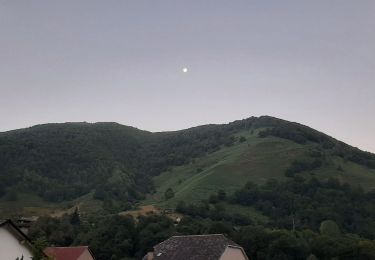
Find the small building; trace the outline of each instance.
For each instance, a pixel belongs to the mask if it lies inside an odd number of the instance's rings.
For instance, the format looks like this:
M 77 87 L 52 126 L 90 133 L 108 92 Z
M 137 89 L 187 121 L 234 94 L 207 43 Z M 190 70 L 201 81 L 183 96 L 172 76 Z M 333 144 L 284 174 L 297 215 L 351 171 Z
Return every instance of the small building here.
M 198 235 L 178 236 L 174 236 L 164 241 L 153 247 L 154 251 L 147 254 L 142 260 L 187 260 L 191 259 L 198 260 L 248 260 L 248 258 L 242 247 L 227 238 L 221 234 L 213 234 L 209 235 Z
M 30 239 L 10 220 L 0 220 L 0 259 L 12 259 L 10 260 L 21 259 L 28 260 L 32 259 L 33 253 L 32 255 L 33 247 Z
M 75 247 L 48 247 L 44 249 L 44 253 L 49 257 L 54 260 L 95 260 L 95 258 L 88 246 L 77 246 Z

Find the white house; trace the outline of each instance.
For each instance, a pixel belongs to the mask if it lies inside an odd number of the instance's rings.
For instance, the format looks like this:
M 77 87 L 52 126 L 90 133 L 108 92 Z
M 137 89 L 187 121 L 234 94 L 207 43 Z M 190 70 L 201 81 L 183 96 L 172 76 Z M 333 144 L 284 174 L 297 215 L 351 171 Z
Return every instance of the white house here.
M 27 236 L 10 220 L 6 220 L 2 221 L 0 219 L 0 260 L 14 260 L 19 259 L 28 260 L 32 259 L 32 246 L 31 242 Z

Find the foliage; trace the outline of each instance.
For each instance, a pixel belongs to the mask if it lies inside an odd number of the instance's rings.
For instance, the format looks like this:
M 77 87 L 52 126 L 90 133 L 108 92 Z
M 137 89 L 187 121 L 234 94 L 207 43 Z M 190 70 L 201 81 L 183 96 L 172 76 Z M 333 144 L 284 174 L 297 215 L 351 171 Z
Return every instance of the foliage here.
M 305 171 L 311 171 L 318 168 L 322 166 L 322 161 L 319 159 L 315 159 L 313 160 L 297 160 L 293 161 L 292 165 L 286 170 L 285 174 L 287 177 L 291 177 L 295 176 L 296 173 L 299 173 Z
M 213 219 L 213 215 L 207 214 L 205 208 L 204 203 L 200 205 L 191 205 L 181 202 L 178 209 L 189 215 L 189 217 L 185 217 L 177 227 L 177 231 L 186 234 L 224 233 L 244 248 L 250 259 L 332 259 L 336 258 L 341 259 L 372 259 L 375 252 L 375 241 L 364 239 L 358 236 L 354 236 L 350 234 L 344 234 L 339 231 L 337 225 L 332 220 L 323 221 L 321 225 L 321 232 L 319 233 L 305 227 L 296 231 L 280 228 L 262 226 L 249 224 L 233 227 L 234 222 L 223 220 L 219 221 Z M 246 186 L 254 186 L 250 184 Z
M 126 258 L 141 258 L 157 244 L 173 235 L 193 235 L 219 233 L 225 234 L 229 238 L 233 240 L 244 248 L 250 259 L 262 260 L 271 259 L 308 259 L 314 259 L 314 255 L 320 259 L 331 259 L 336 257 L 340 259 L 372 259 L 375 254 L 375 241 L 348 234 L 341 233 L 333 237 L 306 229 L 294 231 L 284 229 L 267 227 L 249 224 L 235 227 L 233 222 L 224 220 L 213 220 L 211 214 L 204 218 L 197 216 L 184 216 L 179 224 L 175 225 L 171 219 L 162 215 L 141 216 L 136 220 L 129 216 L 107 215 L 109 216 L 96 216 L 82 221 L 76 226 L 77 234 L 71 233 L 71 240 L 61 240 L 57 246 L 84 245 L 89 245 L 97 259 L 107 259 L 118 260 Z M 41 228 L 48 231 L 57 228 L 56 222 L 40 218 L 32 229 Z M 45 241 L 42 243 L 52 245 L 51 241 L 43 237 L 33 237 L 38 241 Z M 72 216 L 63 216 L 67 220 L 72 219 Z M 47 232 L 33 233 L 41 235 Z
M 139 257 L 139 258 L 149 251 L 152 251 L 152 247 L 166 239 L 175 234 L 175 227 L 172 220 L 164 216 L 153 215 L 147 217 L 141 216 L 137 225 L 137 237 L 136 235 L 137 246 L 135 256 Z
M 176 132 L 152 133 L 113 123 L 67 123 L 41 125 L 30 128 L 0 133 L 0 196 L 5 193 L 5 187 L 17 187 L 23 190 L 38 194 L 46 200 L 58 202 L 74 199 L 93 190 L 95 199 L 133 202 L 143 198 L 146 193 L 153 190 L 151 177 L 158 174 L 173 165 L 181 165 L 196 157 L 200 156 L 218 149 L 220 145 L 229 144 L 234 141 L 232 135 L 242 126 L 234 127 L 233 125 L 223 126 L 210 125 Z M 122 209 L 129 208 L 125 204 Z
M 280 120 L 277 124 L 273 125 L 273 127 L 268 128 L 259 132 L 259 137 L 264 138 L 270 136 L 274 136 L 290 140 L 299 144 L 305 144 L 308 142 L 318 143 L 320 148 L 329 151 L 332 155 L 336 155 L 341 157 L 345 159 L 374 169 L 375 167 L 375 155 L 368 152 L 361 151 L 360 149 L 352 147 L 342 142 L 338 141 L 333 138 L 323 134 L 315 130 L 297 123 L 292 123 Z
M 280 123 L 271 128 L 261 131 L 259 134 L 260 137 L 275 136 L 282 138 L 288 139 L 300 144 L 304 144 L 308 142 L 308 141 L 322 144 L 325 147 L 333 147 L 335 142 L 334 139 L 322 134 L 319 132 L 310 128 L 301 125 L 296 123 L 278 122 Z
M 349 174 L 347 162 L 353 162 L 371 173 L 370 168 L 375 168 L 375 156 L 351 147 L 308 127 L 270 117 L 254 117 L 222 125 L 208 125 L 175 132 L 152 133 L 113 123 L 73 123 L 40 125 L 32 128 L 0 133 L 0 196 L 4 200 L 17 198 L 17 190 L 36 194 L 48 201 L 58 202 L 69 201 L 92 192 L 95 199 L 102 200 L 104 207 L 111 215 L 93 215 L 82 219 L 78 211 L 58 219 L 42 217 L 31 227 L 29 235 L 36 241 L 50 245 L 65 246 L 82 244 L 89 245 L 98 259 L 122 259 L 126 257 L 140 258 L 154 245 L 174 234 L 194 234 L 223 233 L 244 247 L 251 259 L 303 259 L 316 257 L 320 259 L 375 259 L 375 235 L 375 191 L 365 192 L 358 187 L 340 183 L 337 179 L 325 178 L 333 171 L 339 171 L 341 177 Z M 166 216 L 143 216 L 138 219 L 118 216 L 116 212 L 133 207 L 134 203 L 145 198 L 146 194 L 154 191 L 153 178 L 163 172 L 175 173 L 169 169 L 190 165 L 185 169 L 192 178 L 192 182 L 209 175 L 214 178 L 202 183 L 205 187 L 212 182 L 217 189 L 205 189 L 207 197 L 197 193 L 198 201 L 179 202 L 177 210 L 185 215 L 177 226 Z M 222 150 L 234 153 L 245 161 L 257 161 L 260 148 L 266 154 L 275 149 L 275 153 L 289 158 L 284 161 L 268 156 L 258 174 L 258 184 L 249 183 L 232 194 L 234 188 L 227 189 L 227 181 L 237 176 L 238 185 L 243 185 L 243 180 L 236 167 L 226 168 L 223 162 L 234 157 L 227 156 L 211 158 L 215 167 L 192 163 Z M 260 226 L 249 216 L 232 212 L 225 207 L 228 203 L 254 207 L 272 220 L 265 226 Z M 174 186 L 177 181 L 161 189 L 161 199 L 165 195 L 167 202 L 178 201 L 180 190 Z M 316 178 L 303 179 L 299 173 L 328 169 L 330 163 L 333 170 Z M 273 180 L 263 181 L 270 176 L 266 173 L 278 167 L 285 182 Z M 298 150 L 309 151 L 308 158 L 300 159 Z M 219 179 L 213 172 L 223 171 L 226 178 Z M 186 185 L 186 180 L 178 176 L 178 185 Z M 247 179 L 255 177 L 247 168 Z M 336 168 L 332 162 L 338 158 L 340 165 Z M 288 145 L 277 151 L 280 143 Z M 293 178 L 285 178 L 283 174 L 286 169 L 286 175 Z M 279 166 L 279 162 L 286 162 Z
M 225 201 L 227 197 L 225 196 L 227 196 L 225 191 L 221 189 L 219 190 L 218 190 L 217 194 L 211 194 L 209 198 L 209 203 L 215 204 L 221 201 Z
M 0 196 L 6 195 L 7 190 L 20 190 L 38 195 L 48 201 L 56 202 L 69 201 L 94 191 L 94 199 L 103 200 L 108 210 L 116 211 L 128 209 L 137 201 L 144 199 L 146 194 L 153 191 L 152 177 L 166 171 L 172 167 L 186 164 L 197 158 L 201 157 L 218 150 L 222 147 L 228 147 L 236 143 L 245 142 L 247 138 L 242 135 L 243 131 L 253 131 L 260 128 L 259 137 L 276 136 L 304 144 L 311 142 L 318 144 L 318 150 L 330 155 L 336 155 L 348 160 L 370 167 L 375 167 L 375 156 L 351 147 L 317 131 L 301 125 L 266 116 L 257 118 L 253 117 L 223 125 L 209 125 L 173 132 L 153 133 L 114 123 L 73 123 L 40 125 L 29 128 L 0 133 Z M 322 158 L 316 158 L 312 165 L 302 165 L 302 168 L 318 168 Z M 301 166 L 297 161 L 290 169 L 292 175 L 300 170 Z
M 277 227 L 291 228 L 293 218 L 298 229 L 308 228 L 317 231 L 322 223 L 321 230 L 325 233 L 339 233 L 338 228 L 336 228 L 334 222 L 346 231 L 359 234 L 364 237 L 375 238 L 375 227 L 374 223 L 375 215 L 375 192 L 369 192 L 365 193 L 362 189 L 349 186 L 348 184 L 342 184 L 336 179 L 330 178 L 325 183 L 314 178 L 307 180 L 300 178 L 292 178 L 285 182 L 279 182 L 275 180 L 269 180 L 265 185 L 258 185 L 251 183 L 247 183 L 245 187 L 235 192 L 231 202 L 243 205 L 254 206 L 272 219 Z M 334 220 L 333 221 L 322 222 L 326 220 Z
M 168 188 L 165 192 L 164 196 L 166 200 L 170 199 L 174 197 L 174 192 L 172 188 Z
M 80 223 L 80 218 L 78 210 L 78 208 L 75 208 L 75 210 L 71 216 L 70 219 L 70 223 L 73 225 L 79 225 Z
M 246 138 L 243 136 L 242 135 L 239 139 L 239 143 L 240 141 L 241 143 L 246 141 Z
M 371 259 L 375 251 L 375 242 L 370 240 L 366 240 L 348 235 L 343 235 L 333 238 L 318 234 L 308 230 L 299 231 L 294 233 L 290 231 L 281 229 L 282 230 L 270 229 L 259 226 L 249 226 L 242 229 L 238 232 L 234 234 L 234 240 L 244 247 L 250 259 L 336 259 Z M 362 250 L 364 244 L 368 250 Z
M 43 237 L 40 237 L 34 241 L 33 244 L 32 253 L 33 255 L 32 260 L 49 260 L 49 258 L 45 256 L 44 252 L 43 254 L 43 249 L 48 246 L 48 244 L 47 240 Z M 22 257 L 20 260 L 21 260 L 24 258 Z
M 326 220 L 321 223 L 319 230 L 322 235 L 324 235 L 332 237 L 336 237 L 340 236 L 341 233 L 339 228 L 337 224 L 334 221 L 330 220 Z
M 50 244 L 58 246 L 68 245 L 73 243 L 75 237 L 78 233 L 80 229 L 76 227 L 80 222 L 73 224 L 78 220 L 75 220 L 76 217 L 74 213 L 73 215 L 65 215 L 61 218 L 40 217 L 36 223 L 30 228 L 28 236 L 34 240 L 38 238 L 42 238 L 47 240 Z
M 5 200 L 10 201 L 17 201 L 18 199 L 18 194 L 16 190 L 15 189 L 11 189 L 5 196 Z
M 120 259 L 124 256 L 132 255 L 135 243 L 135 222 L 131 217 L 109 216 L 97 221 L 93 222 L 88 230 L 84 230 L 78 234 L 74 242 L 77 245 L 89 245 L 97 259 Z
M 164 216 L 152 215 L 146 217 L 142 216 L 136 221 L 130 216 L 125 217 L 116 215 L 101 216 L 96 218 L 94 217 L 79 223 L 75 226 L 69 223 L 75 217 L 66 215 L 61 219 L 56 219 L 45 217 L 38 220 L 32 227 L 30 235 L 35 241 L 44 241 L 45 247 L 47 244 L 58 246 L 85 245 L 89 245 L 94 254 L 97 259 L 121 259 L 125 257 L 135 257 L 140 258 L 156 244 L 166 239 L 176 233 L 174 224 L 172 220 Z M 74 232 L 67 232 L 63 238 L 57 239 L 58 235 L 53 233 L 60 234 L 61 228 L 74 229 Z

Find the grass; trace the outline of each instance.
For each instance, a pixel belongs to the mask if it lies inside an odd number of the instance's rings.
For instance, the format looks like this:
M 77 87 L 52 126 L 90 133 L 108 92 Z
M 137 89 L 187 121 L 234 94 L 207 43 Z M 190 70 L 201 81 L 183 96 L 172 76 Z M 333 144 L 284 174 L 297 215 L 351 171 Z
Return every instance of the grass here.
M 77 206 L 82 214 L 92 214 L 102 209 L 102 202 L 92 199 L 93 191 L 87 194 L 72 201 L 57 203 L 48 202 L 36 195 L 23 193 L 18 195 L 16 200 L 12 201 L 8 201 L 3 198 L 0 201 L 0 218 L 8 218 L 20 216 L 42 216 L 46 215 L 53 216 L 61 216 L 66 213 L 72 213 Z
M 348 183 L 354 186 L 361 186 L 364 190 L 369 191 L 375 188 L 375 169 L 370 169 L 364 166 L 360 165 L 354 163 L 349 161 L 344 161 L 342 158 L 336 157 L 333 158 L 333 163 L 319 170 L 313 171 L 313 173 L 317 178 L 321 179 L 325 179 L 330 177 L 334 177 L 339 179 L 343 183 Z M 340 165 L 343 170 L 337 170 Z
M 59 208 L 61 208 L 63 205 L 55 203 L 50 203 L 45 201 L 41 198 L 35 195 L 31 194 L 18 194 L 17 199 L 13 201 L 8 201 L 3 198 L 0 201 L 0 214 L 1 218 L 8 218 L 19 215 L 27 216 L 40 215 L 45 215 L 50 214 Z
M 220 189 L 224 190 L 228 193 L 232 193 L 249 181 L 257 183 L 264 183 L 268 178 L 285 179 L 284 172 L 295 158 L 304 154 L 306 148 L 302 146 L 289 141 L 277 138 L 258 138 L 256 132 L 247 131 L 238 134 L 246 137 L 247 141 L 242 143 L 238 142 L 232 146 L 228 147 L 224 147 L 218 151 L 201 158 L 196 159 L 190 164 L 173 168 L 169 171 L 163 173 L 154 179 L 157 192 L 151 196 L 144 202 L 150 204 L 154 203 L 163 207 L 174 207 L 181 200 L 193 202 L 208 198 L 209 195 Z M 175 197 L 167 201 L 164 200 L 164 191 L 170 187 L 175 191 Z
M 294 160 L 305 157 L 309 150 L 314 144 L 299 145 L 291 141 L 274 137 L 258 138 L 257 132 L 248 131 L 237 134 L 248 139 L 242 143 L 238 142 L 229 147 L 223 147 L 218 151 L 196 159 L 189 164 L 173 168 L 154 178 L 156 192 L 148 197 L 142 204 L 152 204 L 163 208 L 174 208 L 180 200 L 189 203 L 193 203 L 207 198 L 221 189 L 230 194 L 242 187 L 248 181 L 261 184 L 272 178 L 279 180 L 286 180 L 284 173 Z M 354 186 L 360 185 L 366 190 L 374 189 L 375 185 L 375 170 L 370 169 L 352 162 L 346 162 L 339 157 L 331 156 L 329 162 L 322 167 L 313 171 L 298 173 L 305 177 L 314 176 L 323 180 L 331 177 L 335 177 Z M 264 216 L 253 208 L 227 205 L 230 211 L 250 214 L 251 219 L 258 219 L 260 223 L 266 221 Z M 175 197 L 165 201 L 164 193 L 169 187 L 175 191 Z M 343 170 L 338 170 L 339 165 Z

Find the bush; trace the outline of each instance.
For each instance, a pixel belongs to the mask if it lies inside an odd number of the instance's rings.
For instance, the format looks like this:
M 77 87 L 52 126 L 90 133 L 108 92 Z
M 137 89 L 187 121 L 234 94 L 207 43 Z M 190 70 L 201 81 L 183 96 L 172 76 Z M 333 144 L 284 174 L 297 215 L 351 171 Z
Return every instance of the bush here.
M 168 200 L 174 197 L 174 192 L 172 188 L 169 188 L 166 190 L 164 195 L 166 200 Z

